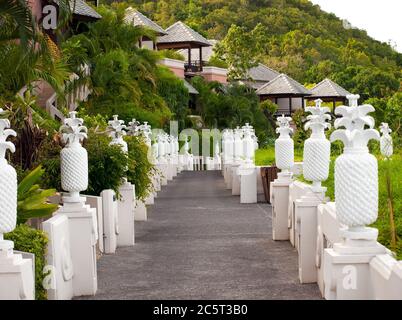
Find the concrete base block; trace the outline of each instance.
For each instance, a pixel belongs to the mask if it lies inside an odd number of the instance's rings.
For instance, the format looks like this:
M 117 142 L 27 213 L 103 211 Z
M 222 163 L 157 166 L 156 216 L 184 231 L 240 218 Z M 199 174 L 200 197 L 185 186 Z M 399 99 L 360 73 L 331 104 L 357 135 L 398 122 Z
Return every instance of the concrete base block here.
M 47 265 L 50 266 L 50 281 L 47 281 L 48 289 L 47 287 L 48 300 L 70 300 L 73 296 L 73 281 L 74 271 L 70 247 L 69 221 L 66 215 L 58 214 L 42 223 L 43 231 L 47 234 L 49 239 L 46 260 Z
M 286 174 L 280 173 L 278 178 L 270 185 L 271 191 L 272 217 L 272 222 L 273 240 L 289 240 L 288 217 L 289 188 L 290 184 L 293 182 L 291 174 Z
M 231 183 L 232 189 L 232 195 L 240 195 L 240 185 L 241 181 L 240 180 L 240 176 L 238 173 L 239 164 L 232 166 L 232 179 Z
M 295 231 L 298 247 L 298 251 L 299 279 L 301 283 L 313 283 L 317 282 L 317 269 L 316 264 L 317 242 L 317 209 L 318 205 L 329 199 L 325 199 L 325 192 L 319 193 L 311 192 L 311 191 L 295 201 Z
M 103 231 L 104 251 L 107 254 L 111 254 L 115 253 L 117 246 L 117 237 L 119 233 L 118 210 L 118 204 L 116 196 L 113 190 L 105 190 L 101 192 L 103 208 L 103 223 L 104 227 Z
M 370 261 L 377 255 L 386 253 L 386 249 L 376 241 L 379 230 L 371 228 L 365 228 L 365 231 L 353 232 L 346 230 L 341 230 L 342 242 L 334 244 L 333 249 L 325 249 L 324 258 L 324 278 L 325 298 L 328 300 L 361 300 L 374 299 L 372 283 L 370 277 Z
M 372 282 L 374 295 L 374 299 L 387 300 L 402 300 L 402 261 L 398 261 L 389 254 L 385 254 L 383 255 L 379 255 L 374 258 L 370 261 L 370 274 Z
M 117 239 L 117 246 L 133 246 L 135 242 L 135 226 L 134 222 L 135 206 L 135 186 L 128 182 L 125 182 L 120 188 L 119 192 L 122 198 L 117 201 L 118 223 L 119 225 Z
M 240 176 L 240 203 L 244 204 L 251 203 L 257 203 L 257 174 L 254 166 L 248 167 L 250 168 L 244 167 L 240 167 L 238 171 Z
M 12 241 L 0 240 L 0 300 L 35 300 L 35 279 L 33 262 L 29 259 L 23 259 L 22 255 L 14 253 L 13 250 L 14 245 Z
M 96 251 L 96 244 L 98 237 L 96 223 L 96 210 L 84 204 L 85 198 L 82 198 L 82 202 L 69 202 L 69 197 L 63 198 L 63 206 L 58 210 L 56 214 L 62 214 L 67 216 L 69 227 L 71 256 L 74 270 L 73 283 L 73 296 L 95 295 L 97 288 L 97 274 Z
M 142 201 L 138 200 L 136 201 L 135 216 L 135 221 L 147 221 L 147 209 L 145 203 Z

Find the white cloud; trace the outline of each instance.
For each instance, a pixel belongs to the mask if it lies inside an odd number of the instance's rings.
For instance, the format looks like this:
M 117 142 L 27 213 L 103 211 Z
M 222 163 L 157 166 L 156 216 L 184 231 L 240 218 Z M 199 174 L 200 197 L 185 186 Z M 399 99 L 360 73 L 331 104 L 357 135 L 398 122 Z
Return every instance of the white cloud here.
M 331 12 L 338 16 L 339 18 L 348 20 L 353 26 L 366 30 L 370 36 L 380 41 L 385 42 L 391 41 L 391 43 L 396 44 L 398 52 L 402 52 L 402 20 L 401 16 L 402 12 L 402 0 L 315 0 L 311 0 L 314 4 L 318 4 L 324 11 Z

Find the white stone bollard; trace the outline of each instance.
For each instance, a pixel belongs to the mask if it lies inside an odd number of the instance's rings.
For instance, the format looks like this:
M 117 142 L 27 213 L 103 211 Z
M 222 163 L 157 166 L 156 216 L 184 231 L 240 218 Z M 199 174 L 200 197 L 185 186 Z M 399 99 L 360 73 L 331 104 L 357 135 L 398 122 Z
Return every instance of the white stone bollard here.
M 88 295 L 94 295 L 97 290 L 96 244 L 98 239 L 96 211 L 85 204 L 85 198 L 80 196 L 80 191 L 86 190 L 88 185 L 88 160 L 87 151 L 82 147 L 80 143 L 86 136 L 87 129 L 83 124 L 83 119 L 76 118 L 76 112 L 70 112 L 70 117 L 65 119 L 60 129 L 63 141 L 65 141 L 66 145 L 61 152 L 61 182 L 63 190 L 68 191 L 69 195 L 62 196 L 63 206 L 58 210 L 56 214 L 65 214 L 69 219 L 70 242 L 71 254 L 74 268 L 73 287 L 73 292 L 74 296 Z
M 402 300 L 402 261 L 396 261 L 396 259 L 389 254 L 384 254 L 377 256 L 370 261 L 370 274 L 372 285 L 372 289 L 374 294 L 373 298 L 379 300 Z
M 244 135 L 243 144 L 244 152 L 243 152 L 245 159 L 238 169 L 237 173 L 240 177 L 240 203 L 257 203 L 257 173 L 253 162 L 255 151 L 255 142 L 252 137 L 253 132 L 251 126 L 247 123 L 243 128 Z
M 240 167 L 244 153 L 243 141 L 242 138 L 243 130 L 238 127 L 234 130 L 234 161 L 232 165 L 231 181 L 232 195 L 240 195 L 240 183 L 241 183 L 239 174 L 238 173 L 238 168 Z
M 104 250 L 105 254 L 112 254 L 116 252 L 117 244 L 117 240 L 119 233 L 119 224 L 118 203 L 114 190 L 103 190 L 101 193 L 103 212 L 103 224 L 104 228 L 103 232 Z
M 62 214 L 59 214 L 43 222 L 42 226 L 43 230 L 47 234 L 49 239 L 46 260 L 47 265 L 51 267 L 49 268 L 50 274 L 50 281 L 47 282 L 47 290 L 48 300 L 70 300 L 73 296 L 73 284 L 74 268 L 71 255 L 70 242 L 69 222 L 67 216 Z
M 103 219 L 103 204 L 102 197 L 98 196 L 93 196 L 85 195 L 86 200 L 85 203 L 96 210 L 97 223 L 97 227 L 99 238 L 97 242 L 97 246 L 100 253 L 104 253 L 104 243 L 103 236 L 104 232 Z
M 288 217 L 289 185 L 293 182 L 291 171 L 289 170 L 293 167 L 294 161 L 294 143 L 290 136 L 293 130 L 290 126 L 291 118 L 283 115 L 277 119 L 279 126 L 275 131 L 281 135 L 275 140 L 275 153 L 276 165 L 282 171 L 278 174 L 278 178 L 270 185 L 271 191 L 272 217 L 273 240 L 289 240 Z
M 226 129 L 223 133 L 222 147 L 223 149 L 223 172 L 226 189 L 231 189 L 231 166 L 233 162 L 234 146 L 234 141 L 233 130 L 229 129 Z
M 312 129 L 311 136 L 305 141 L 303 158 L 303 175 L 306 180 L 312 181 L 312 185 L 307 192 L 295 201 L 295 222 L 296 220 L 295 236 L 298 240 L 299 258 L 299 278 L 301 283 L 315 283 L 317 280 L 317 273 L 315 259 L 316 255 L 317 233 L 317 209 L 318 205 L 329 200 L 325 196 L 326 189 L 321 186 L 321 182 L 327 179 L 329 174 L 330 152 L 330 143 L 325 134 L 324 130 L 330 128 L 330 124 L 327 121 L 331 119 L 329 108 L 321 107 L 322 100 L 318 99 L 315 107 L 307 107 L 306 111 L 311 113 L 308 117 L 305 126 L 305 130 Z
M 378 229 L 365 227 L 376 221 L 378 213 L 378 170 L 377 159 L 369 153 L 367 142 L 372 139 L 380 140 L 379 132 L 374 129 L 374 119 L 366 114 L 375 111 L 371 105 L 364 105 L 358 106 L 359 95 L 348 95 L 350 106 L 341 106 L 334 111 L 343 117 L 335 120 L 335 126 L 338 130 L 334 131 L 331 136 L 332 141 L 341 140 L 345 146 L 343 154 L 336 159 L 335 168 L 335 195 L 336 212 L 338 220 L 346 226 L 341 232 L 342 242 L 334 244 L 334 248 L 325 250 L 324 259 L 324 271 L 325 299 L 372 299 L 372 293 L 370 286 L 370 273 L 369 262 L 376 255 L 385 253 L 385 248 L 377 242 Z M 345 127 L 342 131 L 339 127 Z M 365 129 L 366 125 L 370 129 Z
M 135 221 L 147 221 L 147 209 L 145 203 L 141 200 L 136 199 L 135 216 Z
M 13 231 L 16 227 L 17 213 L 17 175 L 15 169 L 7 163 L 6 156 L 7 149 L 15 153 L 15 145 L 7 140 L 9 136 L 16 136 L 16 132 L 10 129 L 10 123 L 8 119 L 0 119 L 0 214 L 0 300 L 31 300 L 35 299 L 35 277 L 33 271 L 33 262 L 29 259 L 23 259 L 22 255 L 14 253 L 14 242 L 3 239 L 3 234 Z M 4 110 L 0 109 L 0 115 L 4 114 Z

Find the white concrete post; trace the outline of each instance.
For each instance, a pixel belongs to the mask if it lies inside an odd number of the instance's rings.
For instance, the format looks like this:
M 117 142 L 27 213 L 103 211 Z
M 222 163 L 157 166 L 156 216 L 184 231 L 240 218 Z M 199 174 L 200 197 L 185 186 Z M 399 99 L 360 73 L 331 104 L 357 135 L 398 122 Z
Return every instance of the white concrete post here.
M 224 177 L 226 185 L 226 189 L 231 189 L 232 187 L 232 171 L 231 167 L 233 163 L 234 157 L 234 134 L 233 130 L 229 129 L 228 128 L 225 132 L 225 136 L 223 141 L 224 163 Z
M 234 162 L 232 165 L 232 195 L 240 195 L 240 177 L 238 174 L 238 169 L 242 162 L 242 159 L 244 155 L 243 138 L 243 130 L 238 127 L 234 130 Z
M 373 112 L 375 107 L 368 105 L 358 106 L 359 95 L 348 95 L 350 106 L 343 106 L 336 108 L 335 112 L 342 117 L 335 120 L 335 130 L 331 136 L 331 141 L 341 140 L 345 145 L 343 154 L 336 159 L 335 168 L 335 202 L 337 218 L 345 227 L 341 232 L 342 242 L 334 244 L 333 249 L 325 249 L 324 260 L 325 299 L 372 299 L 372 291 L 370 287 L 370 278 L 369 262 L 375 255 L 385 253 L 385 248 L 377 242 L 378 230 L 373 228 L 365 227 L 376 221 L 378 213 L 378 168 L 377 159 L 369 153 L 367 145 L 370 139 L 380 140 L 380 136 L 377 130 L 373 129 L 375 121 L 368 113 Z M 346 129 L 338 129 L 342 126 Z M 370 129 L 365 129 L 366 125 Z
M 15 147 L 13 143 L 7 140 L 9 136 L 16 136 L 16 131 L 9 129 L 10 123 L 8 119 L 0 119 L 0 300 L 33 300 L 35 297 L 35 277 L 33 273 L 33 269 L 32 260 L 27 259 L 23 259 L 21 254 L 15 254 L 13 250 L 14 244 L 12 241 L 4 240 L 3 234 L 13 231 L 16 227 L 17 215 L 17 175 L 15 169 L 7 163 L 6 156 L 7 149 L 15 153 Z M 5 113 L 1 108 L 0 115 Z
M 315 107 L 306 107 L 306 111 L 311 113 L 308 117 L 305 126 L 305 130 L 311 129 L 311 135 L 305 142 L 304 146 L 303 175 L 306 180 L 312 181 L 313 184 L 308 192 L 295 201 L 295 233 L 298 240 L 299 257 L 299 278 L 302 283 L 312 283 L 317 281 L 316 259 L 317 235 L 317 209 L 318 205 L 329 200 L 325 198 L 325 188 L 321 187 L 321 182 L 328 179 L 330 158 L 330 143 L 325 134 L 324 130 L 330 128 L 330 124 L 327 121 L 331 119 L 329 108 L 321 107 L 322 100 L 318 99 Z
M 245 159 L 238 169 L 238 174 L 240 177 L 240 203 L 257 203 L 257 174 L 254 163 L 255 143 L 252 137 L 253 129 L 247 122 L 246 125 L 242 127 L 244 134 L 243 144 L 244 146 L 244 155 Z
M 111 240 L 112 245 L 108 245 L 109 249 L 105 249 L 105 253 L 114 253 L 117 246 L 133 246 L 135 243 L 135 186 L 125 178 L 124 183 L 120 186 L 119 191 L 121 197 L 117 202 L 117 216 L 113 218 L 113 209 L 109 207 L 109 211 L 103 214 L 109 217 L 104 222 L 104 229 L 112 229 L 113 237 L 116 237 L 116 245 Z M 123 120 L 119 120 L 117 115 L 113 115 L 113 120 L 108 121 L 108 127 L 109 133 L 112 138 L 111 145 L 116 145 L 120 146 L 123 152 L 128 156 L 128 147 L 127 143 L 123 138 L 126 134 L 127 126 L 125 125 Z M 130 123 L 130 127 L 129 132 L 135 134 L 136 128 L 136 122 L 134 118 Z M 103 201 L 105 204 L 105 195 L 102 195 Z M 112 214 L 112 218 L 108 216 Z M 113 198 L 116 197 L 113 193 Z
M 69 221 L 70 241 L 71 254 L 74 268 L 73 285 L 73 292 L 74 296 L 88 295 L 95 295 L 97 288 L 96 243 L 98 239 L 96 210 L 85 204 L 85 198 L 80 196 L 80 192 L 86 190 L 88 186 L 88 158 L 87 151 L 81 146 L 80 142 L 86 137 L 87 128 L 83 125 L 83 119 L 76 117 L 76 112 L 70 112 L 70 117 L 65 119 L 63 124 L 60 129 L 62 135 L 62 139 L 67 145 L 61 150 L 61 182 L 63 190 L 68 191 L 68 195 L 63 196 L 63 206 L 58 210 L 56 214 L 62 214 L 66 215 Z
M 290 171 L 294 164 L 294 143 L 290 136 L 293 131 L 290 125 L 291 118 L 283 115 L 277 119 L 279 127 L 275 131 L 281 135 L 275 140 L 275 153 L 276 165 L 282 171 L 278 174 L 278 178 L 271 185 L 272 222 L 273 240 L 289 240 L 288 219 L 289 186 L 292 182 L 292 174 Z

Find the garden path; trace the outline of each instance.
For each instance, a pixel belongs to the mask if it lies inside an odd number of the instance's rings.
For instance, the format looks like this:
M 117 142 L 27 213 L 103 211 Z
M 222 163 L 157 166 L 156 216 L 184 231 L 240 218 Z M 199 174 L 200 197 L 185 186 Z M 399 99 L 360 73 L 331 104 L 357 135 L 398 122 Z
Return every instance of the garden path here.
M 239 205 L 239 197 L 232 196 L 230 191 L 225 189 L 223 178 L 218 171 L 200 171 L 196 172 L 183 172 L 159 193 L 154 205 L 148 209 L 148 222 L 136 223 L 136 243 L 135 247 L 119 248 L 115 255 L 104 255 L 98 262 L 98 294 L 94 297 L 85 297 L 85 299 L 321 299 L 317 284 L 300 284 L 297 275 L 297 254 L 288 241 L 276 242 L 272 241 L 271 220 L 271 210 L 268 204 Z

